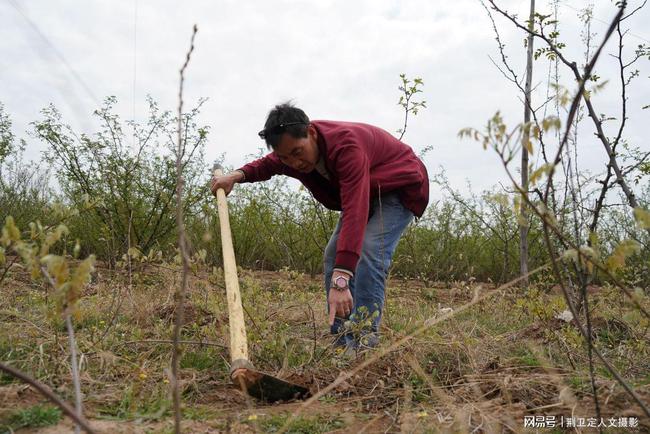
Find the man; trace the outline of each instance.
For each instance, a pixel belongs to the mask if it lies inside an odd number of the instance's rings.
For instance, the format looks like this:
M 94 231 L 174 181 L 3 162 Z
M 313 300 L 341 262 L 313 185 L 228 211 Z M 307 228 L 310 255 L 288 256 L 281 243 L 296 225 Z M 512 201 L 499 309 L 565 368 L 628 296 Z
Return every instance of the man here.
M 341 211 L 341 215 L 324 253 L 324 273 L 331 333 L 338 335 L 336 344 L 355 351 L 360 345 L 372 347 L 378 343 L 378 333 L 385 296 L 384 286 L 393 253 L 404 230 L 415 216 L 421 217 L 428 203 L 428 176 L 425 166 L 410 148 L 382 129 L 367 124 L 335 121 L 311 121 L 303 111 L 288 102 L 277 106 L 269 113 L 264 128 L 259 134 L 273 152 L 226 175 L 213 178 L 211 188 L 214 194 L 221 187 L 228 195 L 235 183 L 263 181 L 280 174 L 296 178 L 327 208 Z

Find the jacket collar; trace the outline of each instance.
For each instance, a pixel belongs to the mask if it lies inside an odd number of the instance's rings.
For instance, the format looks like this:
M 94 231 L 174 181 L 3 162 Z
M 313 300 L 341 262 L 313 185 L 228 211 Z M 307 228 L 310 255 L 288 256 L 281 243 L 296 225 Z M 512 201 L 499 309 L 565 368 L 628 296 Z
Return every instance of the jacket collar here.
M 317 144 L 319 151 L 319 158 L 323 158 L 325 166 L 331 178 L 335 178 L 334 173 L 330 165 L 328 153 L 328 146 L 323 135 L 321 131 L 316 123 L 312 122 L 312 124 L 316 129 L 318 134 L 317 139 Z

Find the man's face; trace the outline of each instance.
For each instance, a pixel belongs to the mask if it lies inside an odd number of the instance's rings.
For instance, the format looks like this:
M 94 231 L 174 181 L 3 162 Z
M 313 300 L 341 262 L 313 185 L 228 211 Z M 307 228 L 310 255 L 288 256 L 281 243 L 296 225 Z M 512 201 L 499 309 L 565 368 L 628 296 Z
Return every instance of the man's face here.
M 282 135 L 280 142 L 274 151 L 282 163 L 302 173 L 308 173 L 314 170 L 316 164 L 319 158 L 319 152 L 317 144 L 317 130 L 310 124 L 307 130 L 307 137 L 301 138 L 295 138 L 286 133 Z

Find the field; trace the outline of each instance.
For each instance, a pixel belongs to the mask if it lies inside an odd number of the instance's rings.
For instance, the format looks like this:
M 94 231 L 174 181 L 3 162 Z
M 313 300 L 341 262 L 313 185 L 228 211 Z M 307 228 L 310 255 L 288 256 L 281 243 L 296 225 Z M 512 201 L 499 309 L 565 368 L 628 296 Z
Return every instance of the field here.
M 423 2 L 365 2 L 352 8 L 331 2 L 301 2 L 300 7 L 250 7 L 228 14 L 237 2 L 156 8 L 134 6 L 132 28 L 124 7 L 86 8 L 46 10 L 50 2 L 6 2 L 16 14 L 9 27 L 7 91 L 0 102 L 0 434 L 77 432 L 118 433 L 650 433 L 650 154 L 641 129 L 647 121 L 650 42 L 646 37 L 647 1 L 586 2 L 581 6 L 555 1 L 540 5 L 490 0 L 469 5 Z M 338 226 L 336 267 L 353 270 L 360 253 L 389 269 L 380 346 L 353 354 L 334 347 L 327 322 L 322 256 Z M 308 388 L 310 397 L 272 404 L 254 399 L 232 384 L 229 321 L 223 263 L 231 302 L 237 263 L 251 361 L 257 369 Z M 180 46 L 180 24 L 193 17 L 190 43 Z M 393 246 L 392 239 L 412 215 L 416 216 Z M 359 338 L 365 322 L 347 322 Z M 349 304 L 347 291 L 329 299 Z M 26 25 L 23 37 L 13 21 Z M 400 80 L 387 87 L 390 73 Z
M 368 365 L 305 407 L 301 402 L 266 405 L 245 397 L 229 381 L 228 320 L 222 271 L 196 268 L 191 276 L 182 339 L 181 379 L 184 430 L 191 432 L 331 433 L 337 432 L 536 432 L 524 426 L 525 416 L 569 417 L 596 418 L 586 347 L 575 326 L 555 317 L 566 308 L 555 286 L 540 284 L 527 290 L 464 281 L 445 285 L 436 282 L 390 278 L 380 349 L 366 352 L 349 361 L 333 350 L 328 329 L 321 278 L 289 270 L 277 272 L 240 270 L 239 275 L 252 361 L 258 369 L 309 387 L 314 395 L 364 362 Z M 149 433 L 174 432 L 167 371 L 170 365 L 174 304 L 173 294 L 181 274 L 172 265 L 144 264 L 134 269 L 130 281 L 125 269 L 109 269 L 100 264 L 76 307 L 73 319 L 81 356 L 81 377 L 85 413 L 98 432 Z M 66 332 L 63 320 L 52 313 L 55 301 L 45 285 L 34 284 L 27 273 L 14 266 L 0 287 L 0 359 L 38 378 L 69 402 L 74 402 Z M 647 322 L 616 288 L 590 286 L 594 342 L 645 402 L 650 402 L 650 353 Z M 4 375 L 0 379 L 0 432 L 70 432 L 73 424 L 30 387 Z M 595 361 L 596 383 L 603 422 L 615 426 L 603 432 L 648 432 L 650 422 L 600 363 Z M 380 358 L 383 349 L 409 334 L 413 337 Z M 621 419 L 640 427 L 621 428 Z M 431 326 L 413 335 L 428 319 Z M 541 432 L 563 432 L 562 428 L 547 428 Z

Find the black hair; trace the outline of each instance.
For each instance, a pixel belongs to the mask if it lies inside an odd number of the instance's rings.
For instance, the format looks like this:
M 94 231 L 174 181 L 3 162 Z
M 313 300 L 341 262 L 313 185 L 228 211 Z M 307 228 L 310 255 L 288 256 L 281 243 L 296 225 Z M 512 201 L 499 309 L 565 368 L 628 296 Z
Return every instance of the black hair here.
M 307 131 L 309 123 L 309 119 L 305 112 L 288 101 L 284 103 L 277 105 L 269 112 L 263 129 L 259 134 L 265 141 L 268 149 L 276 149 L 280 142 L 282 135 L 286 133 L 295 138 L 302 138 L 307 137 Z

